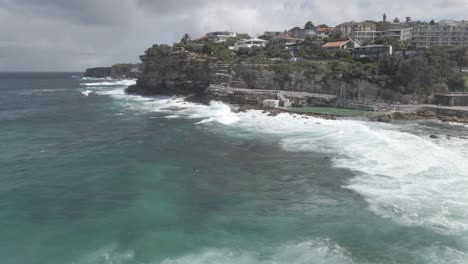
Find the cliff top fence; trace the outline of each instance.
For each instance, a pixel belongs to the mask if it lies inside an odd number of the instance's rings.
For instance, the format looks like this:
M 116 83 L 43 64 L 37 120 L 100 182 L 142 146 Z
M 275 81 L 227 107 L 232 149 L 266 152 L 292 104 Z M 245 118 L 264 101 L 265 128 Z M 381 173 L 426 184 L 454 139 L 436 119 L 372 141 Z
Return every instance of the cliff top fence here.
M 399 109 L 400 103 L 398 102 L 390 101 L 375 99 L 361 98 L 357 98 L 339 97 L 336 102 L 335 107 L 342 108 L 358 109 L 362 110 L 377 111 L 393 111 Z

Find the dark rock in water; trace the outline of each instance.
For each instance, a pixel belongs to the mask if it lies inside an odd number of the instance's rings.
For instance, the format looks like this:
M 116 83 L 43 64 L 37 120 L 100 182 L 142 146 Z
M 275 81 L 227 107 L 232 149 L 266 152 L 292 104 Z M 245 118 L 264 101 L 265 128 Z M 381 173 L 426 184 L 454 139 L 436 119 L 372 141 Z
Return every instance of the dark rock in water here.
M 380 116 L 377 120 L 380 122 L 384 122 L 388 123 L 392 121 L 392 116 L 388 115 L 383 115 L 385 116 Z
M 439 137 L 435 135 L 431 135 L 430 138 L 434 139 L 438 139 Z

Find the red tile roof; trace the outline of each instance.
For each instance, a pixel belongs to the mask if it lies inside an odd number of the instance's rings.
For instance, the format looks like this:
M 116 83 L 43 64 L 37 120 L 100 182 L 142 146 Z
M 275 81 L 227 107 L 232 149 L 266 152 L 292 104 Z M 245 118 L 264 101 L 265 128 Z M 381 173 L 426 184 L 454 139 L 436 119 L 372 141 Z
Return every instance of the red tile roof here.
M 317 32 L 323 32 L 334 31 L 335 28 L 327 27 L 329 28 L 316 28 Z
M 328 42 L 321 46 L 324 48 L 331 48 L 340 47 L 348 43 L 351 40 L 347 40 L 343 41 L 336 41 Z

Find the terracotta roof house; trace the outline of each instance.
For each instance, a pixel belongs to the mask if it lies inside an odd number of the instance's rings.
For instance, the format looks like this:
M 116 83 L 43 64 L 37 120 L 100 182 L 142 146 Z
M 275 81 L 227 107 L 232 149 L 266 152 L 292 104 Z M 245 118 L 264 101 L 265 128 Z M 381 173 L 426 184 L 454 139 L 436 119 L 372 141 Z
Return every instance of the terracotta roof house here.
M 318 27 L 316 28 L 317 36 L 320 38 L 324 38 L 328 37 L 332 34 L 335 29 L 336 28 L 330 27 Z
M 274 38 L 271 42 L 277 44 L 281 44 L 287 46 L 295 44 L 300 42 L 304 40 L 292 37 L 289 33 L 282 33 Z
M 328 42 L 323 45 L 322 44 L 322 48 L 330 50 L 344 50 L 351 49 L 356 47 L 360 47 L 360 44 L 356 41 L 353 40 L 349 38 L 344 38 L 346 39 L 339 39 L 331 41 Z

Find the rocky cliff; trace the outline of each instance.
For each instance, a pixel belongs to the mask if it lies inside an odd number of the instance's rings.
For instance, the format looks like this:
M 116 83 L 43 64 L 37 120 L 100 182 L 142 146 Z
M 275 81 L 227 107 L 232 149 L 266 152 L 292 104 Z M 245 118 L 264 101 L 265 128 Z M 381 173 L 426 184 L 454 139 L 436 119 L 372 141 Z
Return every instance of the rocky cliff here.
M 250 63 L 240 61 L 227 63 L 215 59 L 203 53 L 186 51 L 182 48 L 174 50 L 163 50 L 156 45 L 149 49 L 140 58 L 142 62 L 142 72 L 135 85 L 128 88 L 126 92 L 145 95 L 192 95 L 198 98 L 223 100 L 230 103 L 243 104 L 241 103 L 252 104 L 259 103 L 264 99 L 271 99 L 278 91 L 303 92 L 315 94 L 325 94 L 334 96 L 359 97 L 399 101 L 403 103 L 411 101 L 421 101 L 425 99 L 412 96 L 404 96 L 398 93 L 385 89 L 384 81 L 362 77 L 358 78 L 350 78 L 336 72 L 321 72 L 313 68 L 299 67 L 286 61 L 272 62 L 268 64 Z M 333 100 L 312 99 L 300 96 L 294 100 L 295 105 L 323 105 L 332 104 Z M 230 90 L 225 87 L 234 88 Z
M 213 70 L 210 67 L 210 60 L 208 56 L 203 54 L 188 52 L 182 50 L 164 53 L 156 49 L 149 48 L 146 52 L 147 53 L 139 58 L 142 60 L 142 74 L 138 79 L 136 85 L 132 86 L 127 89 L 127 93 L 134 93 L 146 95 L 202 95 L 210 83 L 211 74 Z
M 105 67 L 87 68 L 83 76 L 85 77 L 100 78 L 105 78 L 109 77 L 113 79 L 136 79 L 140 77 L 141 71 L 141 64 L 117 64 L 110 67 Z

